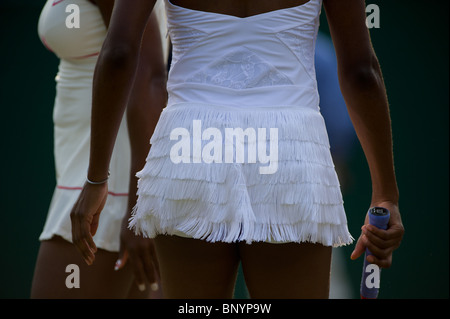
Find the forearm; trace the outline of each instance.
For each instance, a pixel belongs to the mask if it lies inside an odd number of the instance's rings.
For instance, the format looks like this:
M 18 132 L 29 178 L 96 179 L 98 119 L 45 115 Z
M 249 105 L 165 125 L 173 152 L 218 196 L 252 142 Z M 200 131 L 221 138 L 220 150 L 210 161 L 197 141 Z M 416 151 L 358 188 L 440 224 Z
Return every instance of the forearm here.
M 136 202 L 137 182 L 136 173 L 142 169 L 149 151 L 150 145 L 149 141 L 158 121 L 163 108 L 165 107 L 167 99 L 166 84 L 167 71 L 166 70 L 166 58 L 163 54 L 158 22 L 154 13 L 153 13 L 150 19 L 145 32 L 141 49 L 141 56 L 133 87 L 130 96 L 126 112 L 131 152 L 131 158 L 128 213 L 129 215 Z
M 160 77 L 154 77 L 148 82 L 141 82 L 137 76 L 132 96 L 128 105 L 127 112 L 127 120 L 131 151 L 131 159 L 130 176 L 128 213 L 130 213 L 136 202 L 137 184 L 137 180 L 136 173 L 144 167 L 146 158 L 150 149 L 150 145 L 149 141 L 158 121 L 162 109 L 165 105 L 166 98 L 165 83 L 164 78 Z
M 90 157 L 88 173 L 88 178 L 95 181 L 103 180 L 107 177 L 109 165 L 116 138 L 124 113 L 133 81 L 139 58 L 139 54 L 143 35 L 154 1 L 136 1 L 136 7 L 132 6 L 125 0 L 116 0 L 106 38 L 99 56 L 94 75 L 92 104 Z M 128 18 L 134 15 L 134 19 Z
M 397 203 L 399 197 L 394 168 L 392 135 L 388 101 L 381 71 L 377 60 L 375 54 L 368 56 L 368 62 L 355 67 L 345 68 L 346 71 L 340 72 L 340 82 L 342 91 L 348 108 L 349 114 L 362 147 L 368 163 L 372 182 L 372 203 L 387 201 Z
M 88 175 L 91 180 L 102 180 L 107 176 L 110 160 L 118 130 L 125 110 L 128 93 L 131 85 L 130 83 L 135 69 L 135 65 L 132 60 L 131 56 L 118 63 L 109 53 L 102 53 L 99 58 L 94 77 L 93 88 L 93 98 L 91 124 L 91 138 L 89 170 Z

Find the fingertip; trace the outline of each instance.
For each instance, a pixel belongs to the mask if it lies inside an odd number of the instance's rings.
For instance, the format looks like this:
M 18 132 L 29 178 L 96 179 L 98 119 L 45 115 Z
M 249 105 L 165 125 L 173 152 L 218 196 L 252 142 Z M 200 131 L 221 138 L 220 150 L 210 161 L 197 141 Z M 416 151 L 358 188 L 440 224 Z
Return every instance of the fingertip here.
M 152 291 L 158 291 L 159 287 L 159 285 L 155 282 L 151 284 L 150 287 Z
M 93 264 L 95 260 L 95 254 L 89 246 L 88 249 L 85 253 L 85 258 L 86 262 L 89 266 Z
M 367 262 L 373 264 L 374 264 L 378 261 L 377 260 L 373 255 L 368 255 L 366 258 Z
M 121 268 L 122 262 L 122 260 L 120 259 L 118 259 L 115 264 L 114 266 L 114 270 L 117 271 Z
M 86 257 L 85 256 L 85 261 L 88 266 L 91 266 L 93 264 L 94 260 L 94 258 L 90 256 Z
M 97 247 L 95 243 L 92 238 L 91 238 L 89 247 L 92 252 L 92 253 L 96 253 L 97 251 Z
M 145 291 L 146 287 L 145 284 L 141 283 L 142 284 L 138 284 L 138 288 L 140 292 L 141 290 L 141 292 Z

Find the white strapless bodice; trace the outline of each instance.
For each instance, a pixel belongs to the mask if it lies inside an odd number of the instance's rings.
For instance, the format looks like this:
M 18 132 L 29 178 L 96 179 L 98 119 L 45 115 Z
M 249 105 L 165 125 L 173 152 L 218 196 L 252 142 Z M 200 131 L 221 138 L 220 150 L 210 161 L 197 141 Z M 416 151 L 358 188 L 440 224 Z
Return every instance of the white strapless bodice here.
M 322 0 L 312 0 L 300 6 L 277 10 L 242 18 L 229 15 L 193 10 L 175 5 L 166 0 L 166 8 L 169 31 L 173 46 L 173 56 L 168 82 L 169 105 L 185 102 L 204 103 L 239 106 L 270 106 L 279 105 L 318 108 L 319 102 L 314 65 L 314 51 L 319 22 Z

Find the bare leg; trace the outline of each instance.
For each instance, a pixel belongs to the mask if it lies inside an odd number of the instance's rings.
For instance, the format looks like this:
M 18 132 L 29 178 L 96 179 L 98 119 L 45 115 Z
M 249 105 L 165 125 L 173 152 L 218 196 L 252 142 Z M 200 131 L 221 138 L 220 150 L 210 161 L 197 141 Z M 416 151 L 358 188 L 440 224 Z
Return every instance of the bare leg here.
M 238 248 L 236 244 L 218 243 L 209 243 L 203 240 L 173 236 L 157 236 L 155 239 L 156 249 L 160 266 L 163 293 L 165 298 L 187 298 L 191 299 L 200 298 L 232 298 L 239 262 Z
M 279 244 L 259 243 L 253 243 L 251 244 L 239 243 L 240 253 L 243 271 L 248 290 L 251 298 L 282 298 L 286 299 L 290 298 L 294 299 L 301 298 L 319 298 L 324 299 L 328 298 L 329 290 L 331 255 L 331 247 L 326 247 L 319 244 L 304 243 L 300 244 L 294 243 Z
M 135 287 L 134 277 L 132 273 L 131 265 L 127 265 L 119 271 L 114 271 L 114 264 L 118 257 L 118 253 L 98 249 L 95 261 L 93 265 L 89 266 L 85 263 L 76 249 L 71 243 L 57 236 L 50 240 L 42 241 L 39 252 L 34 275 L 31 292 L 31 298 L 58 298 L 62 299 L 71 298 L 83 299 L 96 298 L 125 298 L 130 295 L 130 291 L 135 291 L 132 295 L 135 298 L 145 298 L 149 297 L 150 290 L 148 289 L 144 292 L 136 292 Z M 66 267 L 70 264 L 76 264 L 79 268 L 80 288 L 68 288 L 66 285 L 66 279 L 71 273 L 66 272 Z

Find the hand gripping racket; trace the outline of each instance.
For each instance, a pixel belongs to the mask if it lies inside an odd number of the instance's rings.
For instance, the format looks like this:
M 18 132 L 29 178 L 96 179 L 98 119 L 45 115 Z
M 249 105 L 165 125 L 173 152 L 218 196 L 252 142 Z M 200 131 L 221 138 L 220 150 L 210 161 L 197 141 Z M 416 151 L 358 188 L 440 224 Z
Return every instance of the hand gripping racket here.
M 361 299 L 376 299 L 378 295 L 380 282 L 380 274 L 381 270 L 377 265 L 368 263 L 366 257 L 372 253 L 366 248 L 364 260 L 362 276 L 360 288 L 360 293 Z M 368 210 L 369 218 L 369 223 L 381 229 L 387 229 L 388 224 L 390 216 L 390 213 L 388 209 L 381 207 L 373 207 Z

